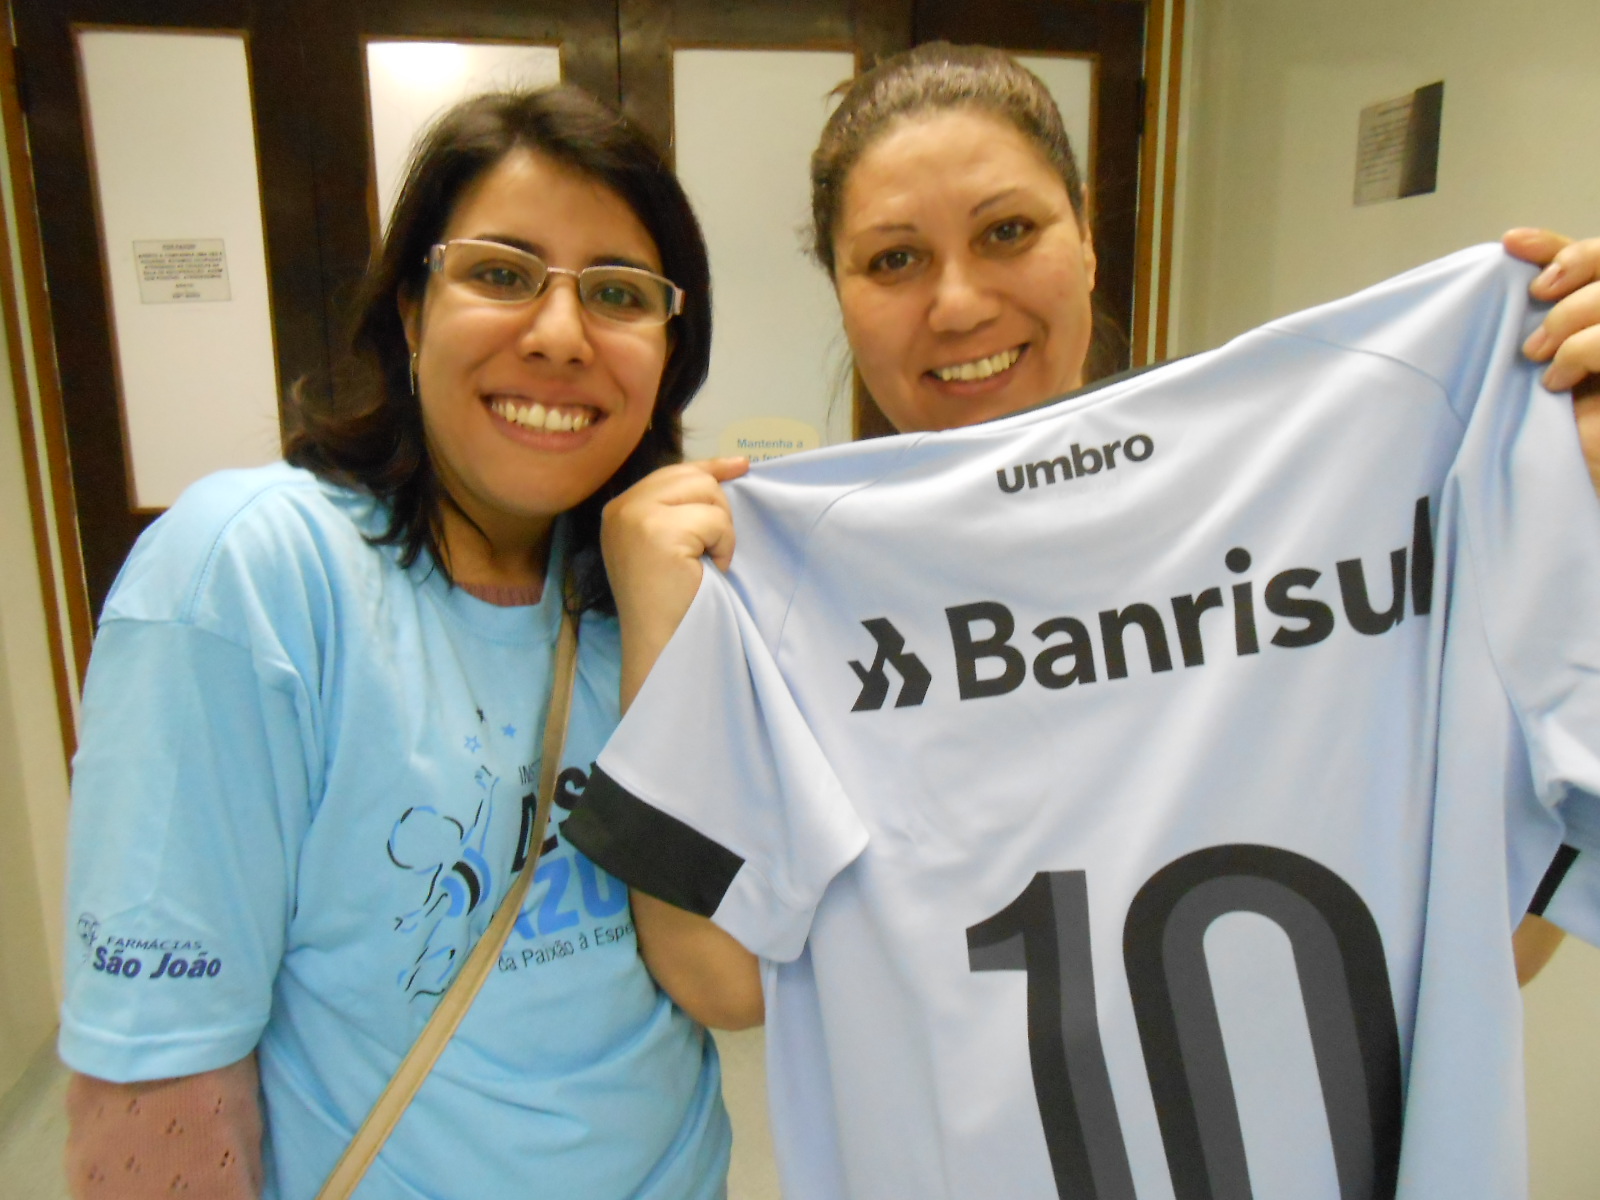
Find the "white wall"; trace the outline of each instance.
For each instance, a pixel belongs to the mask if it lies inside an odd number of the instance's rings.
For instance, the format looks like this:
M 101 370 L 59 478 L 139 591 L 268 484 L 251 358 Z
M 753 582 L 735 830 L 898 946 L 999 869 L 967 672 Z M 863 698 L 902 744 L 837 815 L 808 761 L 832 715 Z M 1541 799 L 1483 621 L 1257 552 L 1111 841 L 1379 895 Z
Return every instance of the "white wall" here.
M 1593 0 L 1542 0 L 1530 6 L 1495 0 L 1190 0 L 1193 66 L 1188 74 L 1189 136 L 1182 165 L 1184 212 L 1180 250 L 1178 353 L 1209 347 L 1271 317 L 1335 297 L 1472 242 L 1495 239 L 1512 224 L 1542 224 L 1575 233 L 1600 231 L 1600 5 Z M 1358 113 L 1362 107 L 1441 79 L 1445 82 L 1438 191 L 1432 194 L 1357 209 L 1351 204 Z
M 55 1030 L 62 945 L 60 908 L 67 811 L 66 775 L 25 478 L 16 406 L 9 371 L 0 368 L 0 562 L 7 566 L 0 574 L 0 1096 L 6 1092 Z M 4 335 L 0 331 L 0 364 L 7 362 Z
M 1600 951 L 1570 937 L 1545 971 L 1524 990 L 1532 1194 L 1533 1200 L 1591 1200 L 1600 1190 L 1600 1153 L 1595 1136 L 1600 1110 Z
M 1546 225 L 1577 235 L 1600 233 L 1600 4 L 1592 0 L 1543 0 L 1532 6 L 1493 0 L 1190 0 L 1190 58 L 1176 258 L 1176 354 L 1204 349 L 1275 316 L 1328 300 L 1518 224 Z M 1600 1190 L 1600 952 L 1571 938 L 1525 996 L 1533 1200 L 1587 1200 Z M 1437 193 L 1356 209 L 1351 202 L 1359 109 L 1440 79 L 1446 82 Z

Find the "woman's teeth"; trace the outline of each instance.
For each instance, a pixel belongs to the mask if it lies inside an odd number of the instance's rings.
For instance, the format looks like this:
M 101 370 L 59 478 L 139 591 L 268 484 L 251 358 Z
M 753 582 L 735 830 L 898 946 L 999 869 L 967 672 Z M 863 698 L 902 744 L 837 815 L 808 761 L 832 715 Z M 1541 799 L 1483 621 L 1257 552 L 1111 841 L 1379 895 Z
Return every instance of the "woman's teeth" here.
M 1014 365 L 1021 356 L 1021 347 L 1015 347 L 989 357 L 948 367 L 934 369 L 932 373 L 941 380 L 948 382 L 982 380 L 1007 369 Z
M 528 429 L 555 432 L 576 432 L 589 426 L 594 421 L 594 412 L 584 409 L 562 409 L 553 407 L 548 409 L 541 404 L 521 405 L 509 400 L 492 401 L 491 410 L 506 420 Z

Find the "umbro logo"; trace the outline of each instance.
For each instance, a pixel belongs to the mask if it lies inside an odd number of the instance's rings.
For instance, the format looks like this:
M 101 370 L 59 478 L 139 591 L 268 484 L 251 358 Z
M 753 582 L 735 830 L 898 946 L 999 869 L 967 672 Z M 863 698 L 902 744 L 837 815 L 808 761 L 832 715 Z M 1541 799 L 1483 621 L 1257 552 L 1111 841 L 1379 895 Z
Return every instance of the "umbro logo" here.
M 1014 494 L 1024 489 L 1055 484 L 1059 479 L 1063 482 L 1117 469 L 1119 449 L 1125 462 L 1143 463 L 1155 453 L 1155 443 L 1148 434 L 1137 433 L 1124 440 L 1115 440 L 1097 447 L 1085 448 L 1074 442 L 1068 452 L 1051 459 L 1016 465 L 996 471 L 998 486 L 1003 493 Z
M 915 654 L 905 650 L 905 639 L 887 618 L 875 618 L 862 621 L 862 625 L 871 633 L 877 644 L 877 652 L 870 668 L 863 667 L 859 661 L 852 660 L 849 664 L 862 683 L 862 689 L 851 711 L 874 711 L 882 708 L 888 695 L 890 680 L 885 668 L 892 666 L 903 682 L 894 707 L 905 707 L 921 705 L 932 680 L 931 674 Z

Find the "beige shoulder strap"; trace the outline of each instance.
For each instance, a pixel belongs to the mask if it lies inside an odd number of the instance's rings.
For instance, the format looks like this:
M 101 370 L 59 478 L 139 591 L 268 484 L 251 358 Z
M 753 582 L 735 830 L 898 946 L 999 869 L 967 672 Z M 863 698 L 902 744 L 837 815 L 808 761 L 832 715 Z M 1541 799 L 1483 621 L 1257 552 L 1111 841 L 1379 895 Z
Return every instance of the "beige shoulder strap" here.
M 569 718 L 577 655 L 577 620 L 570 612 L 564 612 L 556 649 L 549 706 L 544 729 L 536 811 L 522 867 L 488 927 L 440 1001 L 429 1020 L 319 1192 L 316 1200 L 348 1200 L 450 1040 L 495 964 L 521 909 L 535 872 L 551 808 Z

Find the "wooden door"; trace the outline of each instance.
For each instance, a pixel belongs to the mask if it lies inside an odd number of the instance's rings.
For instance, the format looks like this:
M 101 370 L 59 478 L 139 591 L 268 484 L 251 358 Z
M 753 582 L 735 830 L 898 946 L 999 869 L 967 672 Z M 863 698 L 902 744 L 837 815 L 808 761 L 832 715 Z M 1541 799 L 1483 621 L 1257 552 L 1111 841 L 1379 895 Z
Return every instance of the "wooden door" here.
M 410 39 L 444 42 L 552 45 L 560 48 L 563 78 L 614 104 L 619 100 L 615 0 L 297 0 L 310 130 L 309 148 L 315 181 L 321 267 L 321 296 L 332 345 L 342 344 L 350 296 L 361 277 L 380 229 L 373 180 L 365 49 L 373 40 Z
M 103 201 L 97 182 L 83 67 L 85 37 L 115 31 L 239 36 L 245 45 L 268 285 L 275 395 L 303 379 L 325 387 L 346 334 L 343 306 L 366 264 L 374 233 L 364 46 L 373 37 L 538 43 L 560 46 L 565 74 L 615 102 L 617 98 L 615 10 L 611 0 L 457 0 L 445 6 L 390 0 L 327 4 L 317 0 L 28 0 L 14 14 L 40 226 L 88 607 L 96 613 L 136 536 L 164 507 L 137 495 L 124 374 L 127 346 L 118 347 L 108 267 L 127 247 L 105 245 Z
M 1142 74 L 1146 4 L 1141 0 L 1004 0 L 976 5 L 967 0 L 890 0 L 881 4 L 850 0 L 745 0 L 733 6 L 722 0 L 621 0 L 619 41 L 622 100 L 625 110 L 667 146 L 677 141 L 674 66 L 677 53 L 688 49 L 849 51 L 860 69 L 890 54 L 933 40 L 995 45 L 1023 56 L 1065 56 L 1089 63 L 1092 93 L 1088 134 L 1076 148 L 1092 186 L 1090 204 L 1099 264 L 1098 306 L 1124 332 L 1133 314 L 1141 124 L 1143 112 Z M 700 453 L 728 453 L 744 448 L 734 441 L 696 436 L 696 416 L 732 431 L 721 353 L 714 352 L 711 378 L 698 406 L 687 413 L 690 449 Z M 761 335 L 743 305 L 758 289 L 741 286 L 718 261 L 718 233 L 709 219 L 719 322 L 740 322 L 739 345 Z M 893 431 L 855 377 L 850 399 L 853 436 L 872 436 Z M 783 379 L 785 362 L 786 316 L 771 312 L 772 346 L 767 354 Z M 829 340 L 814 333 L 806 341 L 813 376 L 828 377 L 832 365 L 820 348 Z M 1113 338 L 1110 357 L 1096 368 L 1107 374 L 1127 365 L 1125 343 Z M 753 369 L 740 378 L 738 389 L 751 397 L 766 392 Z M 750 403 L 752 413 L 774 405 L 765 398 Z M 700 196 L 703 218 L 715 215 Z M 784 231 L 775 228 L 767 238 L 782 239 Z M 805 280 L 795 280 L 795 291 L 805 291 Z M 804 328 L 804 312 L 794 320 Z
M 619 0 L 619 71 L 624 111 L 666 147 L 673 143 L 672 60 L 674 48 L 701 47 L 764 49 L 828 49 L 852 51 L 862 66 L 912 45 L 912 0 L 739 0 Z
M 80 72 L 77 35 L 94 30 L 242 33 L 248 39 L 249 80 L 256 99 L 256 150 L 260 166 L 262 223 L 269 252 L 271 304 L 279 379 L 326 370 L 327 352 L 321 312 L 312 181 L 305 152 L 305 113 L 298 101 L 302 64 L 289 11 L 238 0 L 30 0 L 14 7 L 13 17 L 33 172 L 71 476 L 89 607 L 96 613 L 130 545 L 157 512 L 135 503 L 111 316 L 111 301 Z
M 860 65 L 932 38 L 983 42 L 1021 53 L 1087 55 L 1095 61 L 1094 212 L 1102 298 L 1124 324 L 1131 313 L 1140 103 L 1139 70 L 1145 5 L 1139 0 L 770 0 L 404 0 L 29 0 L 13 9 L 40 223 L 87 606 L 97 612 L 132 541 L 161 508 L 137 498 L 112 300 L 79 58 L 81 36 L 94 30 L 213 31 L 240 35 L 246 44 L 277 396 L 298 379 L 326 387 L 345 334 L 346 305 L 368 259 L 377 226 L 365 54 L 374 38 L 559 45 L 563 75 L 620 106 L 670 148 L 674 140 L 672 56 L 683 47 L 845 51 Z M 866 402 L 855 415 L 857 433 L 883 428 L 880 415 Z

